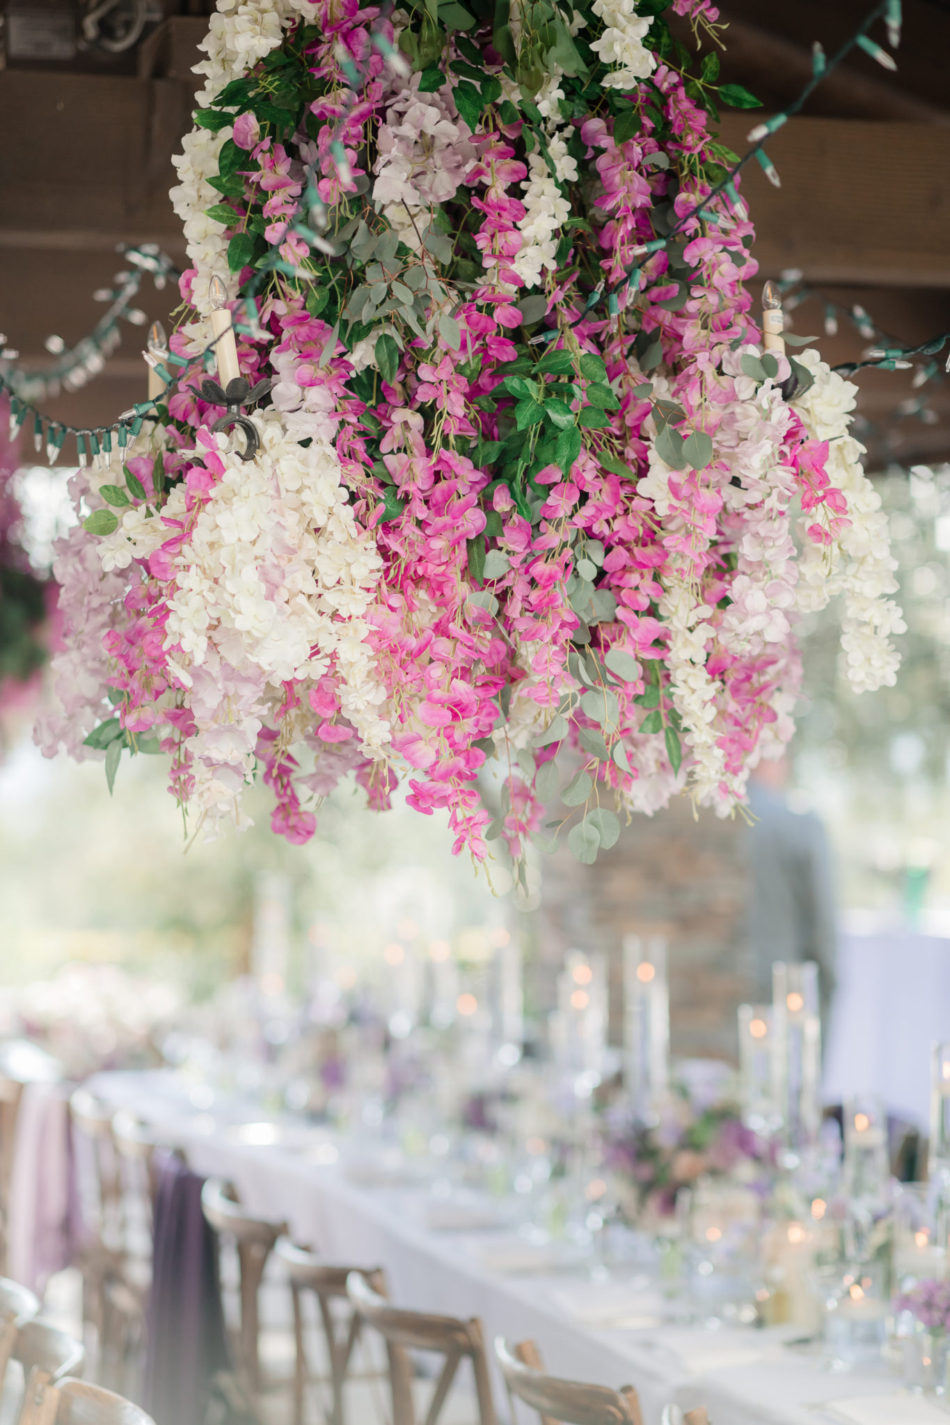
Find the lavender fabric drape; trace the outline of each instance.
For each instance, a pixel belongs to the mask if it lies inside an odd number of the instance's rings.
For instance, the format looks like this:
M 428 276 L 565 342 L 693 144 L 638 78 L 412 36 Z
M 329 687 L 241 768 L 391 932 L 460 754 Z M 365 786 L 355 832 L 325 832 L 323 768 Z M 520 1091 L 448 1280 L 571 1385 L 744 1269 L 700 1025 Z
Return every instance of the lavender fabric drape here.
M 210 1386 L 216 1372 L 229 1368 L 228 1354 L 221 1303 L 216 1240 L 201 1211 L 202 1180 L 177 1156 L 168 1152 L 160 1158 L 154 1227 L 153 1275 L 149 1301 L 143 1404 L 159 1425 L 201 1425 L 206 1412 Z

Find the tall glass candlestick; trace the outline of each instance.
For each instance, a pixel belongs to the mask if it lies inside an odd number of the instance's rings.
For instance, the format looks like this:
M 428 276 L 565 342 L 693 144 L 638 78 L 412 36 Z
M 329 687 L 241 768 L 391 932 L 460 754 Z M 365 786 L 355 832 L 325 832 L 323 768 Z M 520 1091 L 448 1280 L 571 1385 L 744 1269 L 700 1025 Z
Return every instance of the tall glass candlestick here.
M 662 938 L 627 935 L 623 943 L 624 1022 L 624 1044 L 626 1085 L 635 1117 L 641 1121 L 648 1121 L 655 1115 L 658 1103 L 668 1088 L 670 1019 L 666 953 L 666 943 Z
M 599 1072 L 602 1066 L 607 1024 L 606 978 L 601 964 L 579 951 L 571 951 L 557 983 L 557 1010 L 552 1019 L 552 1048 L 561 1067 L 570 1070 Z
M 775 1097 L 775 1078 L 773 1064 L 775 1055 L 772 1006 L 744 1004 L 738 1007 L 739 1065 L 740 1081 L 740 1104 L 744 1123 L 755 1132 L 767 1135 L 776 1131 L 780 1122 Z
M 935 1043 L 932 1049 L 929 1160 L 929 1177 L 932 1182 L 940 1182 L 942 1186 L 941 1196 L 946 1197 L 950 1191 L 950 1040 Z
M 844 1191 L 851 1204 L 878 1203 L 886 1196 L 889 1179 L 889 1169 L 886 1116 L 877 1097 L 856 1097 L 848 1100 L 844 1110 Z
M 773 967 L 774 1094 L 784 1139 L 788 1148 L 798 1154 L 810 1150 L 818 1140 L 821 1118 L 820 1096 L 821 1040 L 819 1008 L 818 966 L 813 962 L 792 963 L 776 962 Z

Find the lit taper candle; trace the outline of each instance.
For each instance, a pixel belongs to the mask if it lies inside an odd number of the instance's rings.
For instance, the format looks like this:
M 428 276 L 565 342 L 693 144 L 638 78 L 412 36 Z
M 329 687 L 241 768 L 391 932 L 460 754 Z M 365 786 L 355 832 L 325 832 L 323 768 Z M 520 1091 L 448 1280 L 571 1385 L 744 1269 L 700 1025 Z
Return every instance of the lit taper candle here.
M 762 296 L 762 313 L 763 347 L 765 351 L 781 355 L 785 355 L 785 344 L 783 339 L 784 325 L 784 315 L 781 302 L 775 284 L 771 281 L 767 281 L 764 286 Z
M 154 322 L 149 329 L 146 354 L 146 359 L 148 366 L 148 377 L 147 396 L 149 400 L 156 400 L 162 395 L 166 383 L 156 365 L 162 365 L 166 362 L 168 354 L 168 345 L 165 330 L 160 322 Z
M 226 390 L 230 381 L 241 376 L 231 313 L 227 305 L 227 293 L 225 285 L 218 275 L 211 278 L 209 286 L 209 294 L 213 307 L 210 315 L 213 334 L 215 338 L 215 352 L 219 384 Z

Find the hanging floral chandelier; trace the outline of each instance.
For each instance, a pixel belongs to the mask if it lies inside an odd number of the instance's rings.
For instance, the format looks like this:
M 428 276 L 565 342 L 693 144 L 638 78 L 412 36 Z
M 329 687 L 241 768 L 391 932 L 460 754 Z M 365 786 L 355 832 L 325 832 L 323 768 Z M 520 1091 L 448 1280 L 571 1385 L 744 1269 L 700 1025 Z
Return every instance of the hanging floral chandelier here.
M 188 318 L 154 362 L 183 368 L 156 420 L 136 420 L 132 441 L 72 477 L 82 519 L 57 552 L 68 645 L 54 665 L 59 705 L 39 729 L 43 748 L 104 759 L 111 785 L 123 752 L 160 751 L 170 758 L 172 792 L 208 827 L 242 818 L 242 790 L 259 773 L 274 793 L 273 830 L 301 843 L 313 835 L 318 801 L 351 772 L 378 809 L 406 777 L 409 803 L 424 814 L 445 808 L 459 849 L 480 857 L 501 837 L 515 859 L 541 823 L 560 830 L 583 862 L 615 843 L 627 814 L 655 811 L 681 790 L 723 815 L 742 802 L 750 769 L 788 742 L 801 677 L 794 622 L 841 593 L 845 666 L 858 690 L 894 682 L 898 662 L 890 638 L 902 629 L 884 520 L 849 429 L 856 391 L 807 346 L 787 355 L 775 305 L 762 334 L 751 313 L 753 231 L 713 126 L 719 104 L 754 105 L 740 86 L 718 84 L 718 12 L 704 0 L 656 0 L 590 0 L 565 9 L 552 0 L 401 0 L 390 12 L 349 0 L 245 0 L 212 16 L 195 129 L 186 137 L 173 196 L 192 262 L 181 283 Z

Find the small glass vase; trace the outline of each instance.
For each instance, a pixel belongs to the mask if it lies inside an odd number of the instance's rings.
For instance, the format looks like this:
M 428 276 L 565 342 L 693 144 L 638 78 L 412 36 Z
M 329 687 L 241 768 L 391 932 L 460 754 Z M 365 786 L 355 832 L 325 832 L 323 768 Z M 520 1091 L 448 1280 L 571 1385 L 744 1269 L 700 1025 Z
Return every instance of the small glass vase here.
M 950 1340 L 946 1331 L 929 1329 L 918 1322 L 913 1332 L 902 1340 L 902 1363 L 904 1384 L 908 1390 L 919 1394 L 945 1396 L 947 1389 L 948 1356 L 950 1358 Z

